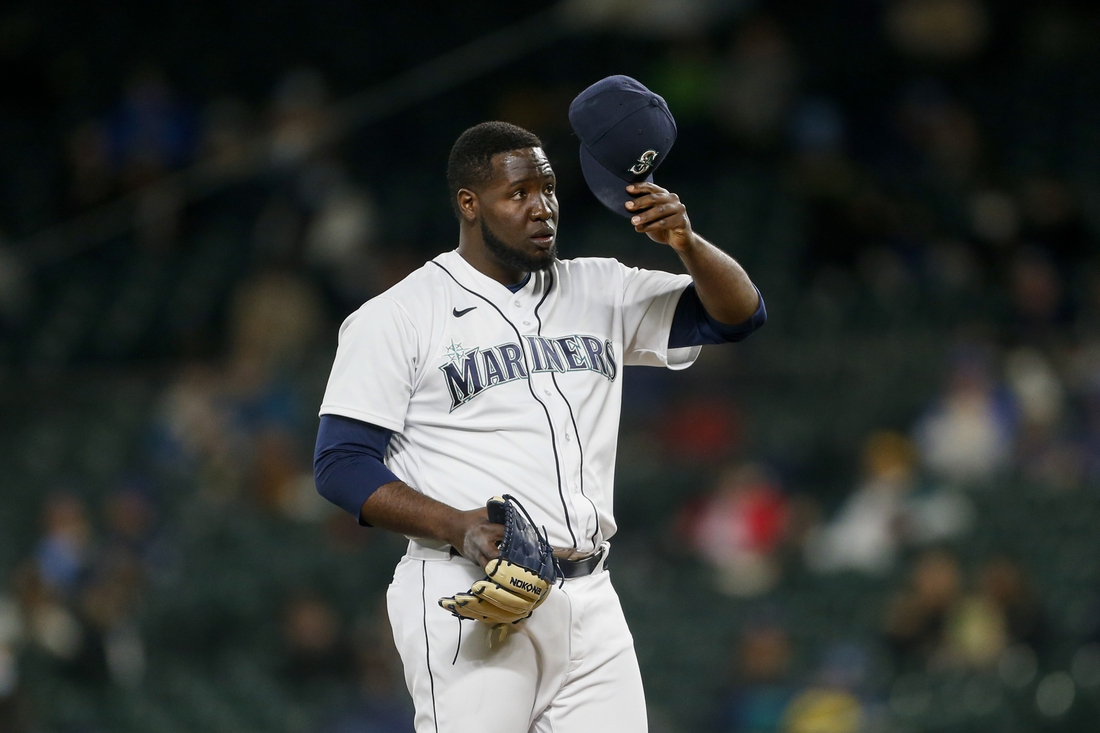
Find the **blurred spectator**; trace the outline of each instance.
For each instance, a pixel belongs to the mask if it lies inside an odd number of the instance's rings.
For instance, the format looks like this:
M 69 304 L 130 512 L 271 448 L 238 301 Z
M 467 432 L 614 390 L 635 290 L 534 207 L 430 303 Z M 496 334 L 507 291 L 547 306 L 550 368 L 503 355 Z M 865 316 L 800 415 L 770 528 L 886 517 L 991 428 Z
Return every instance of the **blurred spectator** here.
M 37 649 L 41 650 L 63 670 L 70 671 L 76 667 L 86 646 L 84 630 L 78 618 L 58 597 L 54 589 L 44 582 L 35 563 L 27 562 L 20 565 L 15 574 L 14 583 L 16 595 L 22 616 L 26 640 Z
M 913 443 L 900 434 L 884 431 L 869 436 L 864 448 L 864 481 L 847 499 L 832 522 L 812 534 L 806 544 L 807 565 L 819 571 L 855 570 L 871 574 L 885 574 L 892 570 L 898 551 L 905 545 L 939 542 L 958 536 L 970 528 L 973 511 L 965 497 L 948 488 L 919 491 L 915 462 L 916 452 Z
M 1011 324 L 1017 337 L 1029 343 L 1039 345 L 1048 344 L 1057 339 L 1059 327 L 1067 326 L 1072 319 L 1061 276 L 1048 254 L 1040 250 L 1028 248 L 1021 251 L 1012 261 L 1009 276 L 1009 292 L 1013 311 Z
M 741 436 L 740 416 L 733 404 L 717 395 L 697 396 L 693 394 L 679 400 L 670 405 L 662 419 L 656 423 L 661 443 L 665 446 L 667 457 L 675 461 L 697 466 L 702 465 L 713 465 L 725 459 L 737 449 Z
M 1042 612 L 1019 565 L 1004 556 L 985 561 L 980 567 L 976 585 L 971 591 L 958 596 L 945 619 L 943 645 L 934 664 L 974 669 L 990 669 L 1001 660 L 1011 644 L 1016 648 L 1026 648 L 1041 654 L 1046 653 L 1046 639 Z
M 156 510 L 149 498 L 136 488 L 129 487 L 110 494 L 104 502 L 105 540 L 96 562 L 91 588 L 84 594 L 83 605 L 85 614 L 92 626 L 103 636 L 108 672 L 115 683 L 127 687 L 137 687 L 143 680 L 146 668 L 145 642 L 140 632 L 138 616 L 150 581 L 162 575 L 170 561 L 170 549 L 158 535 Z
M 127 487 L 109 495 L 104 502 L 104 514 L 107 532 L 106 554 L 121 554 L 132 558 L 140 565 L 148 556 L 156 527 L 157 517 L 156 510 L 151 501 L 145 494 L 136 488 Z
M 923 670 L 934 664 L 942 664 L 946 649 L 946 631 L 948 620 L 962 594 L 962 578 L 956 557 L 943 549 L 923 552 L 916 560 L 911 571 L 908 587 L 896 593 L 888 606 L 885 621 L 885 640 L 893 655 L 895 666 L 898 670 L 915 669 Z
M 145 647 L 138 630 L 136 617 L 143 588 L 143 578 L 140 567 L 135 563 L 115 556 L 112 562 L 104 562 L 94 575 L 81 597 L 80 616 L 84 626 L 85 650 L 94 650 L 96 667 L 102 666 L 110 681 L 125 687 L 135 688 L 140 685 L 144 676 L 146 661 Z
M 794 697 L 784 712 L 782 730 L 786 733 L 858 733 L 871 728 L 869 712 L 863 700 L 861 690 L 867 674 L 868 661 L 866 652 L 861 647 L 851 644 L 836 644 L 827 649 L 823 663 L 814 681 Z
M 146 487 L 134 479 L 131 484 L 108 495 L 104 501 L 105 539 L 98 563 L 118 567 L 132 567 L 138 574 L 141 585 L 163 583 L 178 569 L 179 555 L 178 538 L 161 524 L 156 505 L 149 495 Z
M 373 251 L 377 242 L 379 222 L 377 206 L 369 191 L 352 183 L 343 171 L 339 170 L 331 181 L 315 196 L 314 207 L 315 212 L 305 231 L 304 260 L 322 272 L 337 294 L 343 307 L 353 310 L 378 291 L 377 279 L 377 253 Z
M 282 618 L 284 667 L 283 672 L 287 680 L 297 687 L 307 688 L 326 685 L 352 678 L 354 661 L 350 648 L 344 639 L 338 616 L 330 604 L 320 597 L 313 595 L 304 595 L 290 599 L 283 611 Z
M 271 381 L 300 366 L 308 353 L 307 349 L 317 337 L 322 318 L 318 296 L 309 283 L 296 275 L 280 272 L 270 272 L 257 275 L 241 283 L 234 294 L 229 322 L 230 334 L 229 380 L 231 388 L 239 394 L 258 394 L 271 385 Z
M 220 168 L 229 169 L 244 162 L 252 134 L 252 113 L 244 101 L 236 97 L 222 97 L 208 103 L 203 110 L 201 138 L 199 148 L 202 159 Z
M 879 432 L 868 438 L 864 448 L 864 480 L 858 489 L 849 496 L 835 518 L 807 543 L 807 562 L 813 568 L 824 571 L 851 569 L 877 574 L 888 572 L 893 566 L 896 553 L 904 537 L 907 497 L 915 488 L 915 450 L 909 441 L 897 433 Z
M 43 583 L 62 597 L 72 597 L 78 590 L 90 565 L 93 538 L 91 525 L 84 502 L 73 495 L 61 494 L 47 500 L 43 513 L 43 533 L 35 552 L 37 572 Z
M 737 30 L 725 62 L 720 68 L 715 97 L 716 122 L 735 139 L 752 147 L 765 147 L 777 142 L 782 131 L 797 82 L 797 62 L 788 38 L 778 24 L 770 18 L 757 18 Z
M 945 644 L 942 658 L 937 660 L 940 664 L 973 669 L 989 669 L 1000 657 L 1006 648 L 1008 640 L 1004 610 L 993 599 L 983 593 L 967 593 L 959 599 L 949 615 L 945 629 Z
M 220 501 L 236 496 L 240 490 L 246 468 L 243 463 L 247 455 L 248 446 L 245 437 L 232 430 L 232 417 L 221 402 L 221 376 L 214 368 L 193 366 L 181 370 L 174 383 L 165 390 L 156 416 L 157 458 L 159 466 L 171 474 L 195 477 L 201 496 Z
M 229 355 L 222 369 L 198 367 L 184 370 L 175 384 L 166 391 L 161 410 L 162 438 L 159 454 L 167 466 L 181 468 L 196 464 L 204 477 L 201 484 L 209 497 L 223 500 L 236 496 L 246 488 L 267 508 L 285 507 L 293 513 L 305 506 L 307 513 L 314 511 L 299 501 L 301 477 L 310 473 L 310 448 L 295 438 L 305 417 L 297 383 L 292 378 L 305 362 L 310 344 L 314 343 L 321 318 L 318 296 L 308 283 L 294 275 L 270 271 L 243 282 L 234 294 L 229 321 Z
M 892 0 L 887 4 L 886 21 L 888 34 L 900 51 L 916 58 L 933 61 L 952 61 L 969 57 L 981 49 L 988 35 L 989 22 L 983 0 Z
M 1066 392 L 1060 376 L 1042 352 L 1030 347 L 1020 347 L 1006 357 L 1005 371 L 1007 383 L 1019 408 L 1020 426 L 1014 457 L 1021 475 L 1041 486 L 1062 490 L 1077 488 L 1083 479 L 1084 460 L 1080 446 L 1068 433 L 1065 417 Z
M 794 106 L 788 128 L 788 132 L 795 163 L 795 182 L 798 190 L 812 199 L 820 197 L 842 200 L 851 195 L 856 184 L 856 169 L 847 154 L 847 121 L 844 112 L 836 100 L 826 97 L 806 96 Z
M 127 84 L 123 99 L 117 109 L 108 117 L 107 126 L 112 162 L 126 188 L 135 188 L 155 180 L 168 171 L 182 167 L 191 162 L 197 143 L 197 125 L 193 110 L 178 98 L 159 69 L 145 66 L 134 71 Z
M 413 733 L 413 709 L 406 691 L 400 659 L 392 638 L 392 632 L 383 604 L 372 614 L 361 619 L 353 635 L 359 684 L 359 697 L 349 709 L 340 712 L 329 722 L 321 726 L 321 733 Z
M 732 688 L 721 700 L 721 720 L 718 730 L 722 733 L 778 733 L 784 712 L 795 691 L 790 679 L 791 645 L 788 635 L 781 626 L 769 624 L 749 625 L 742 634 L 736 653 L 736 670 Z
M 934 475 L 963 485 L 984 483 L 1003 473 L 1011 459 L 1011 449 L 1016 430 L 1015 408 L 1011 400 L 995 383 L 988 357 L 978 351 L 971 350 L 956 355 L 953 361 L 946 392 L 937 399 L 916 425 L 915 433 L 923 464 Z
M 771 590 L 780 578 L 781 566 L 776 553 L 785 537 L 788 503 L 776 482 L 762 466 L 751 464 L 726 468 L 712 493 L 685 510 L 681 523 L 694 550 L 716 570 L 716 587 L 723 593 L 736 596 L 758 596 Z
M 899 115 L 903 134 L 922 155 L 926 164 L 925 172 L 932 182 L 956 192 L 959 186 L 972 180 L 979 164 L 983 150 L 983 140 L 975 116 L 966 106 L 952 98 L 939 83 L 922 79 L 910 86 L 903 95 Z M 1000 217 L 1006 210 L 1002 207 L 993 209 Z
M 18 576 L 19 599 L 30 640 L 54 660 L 60 670 L 75 682 L 98 685 L 110 680 L 129 687 L 139 685 L 145 669 L 145 650 L 137 631 L 136 616 L 144 583 L 144 573 L 132 544 L 141 530 L 133 505 L 126 506 L 123 498 L 112 509 L 112 532 L 108 543 L 93 543 L 92 526 L 84 503 L 71 495 L 59 495 L 47 501 L 44 516 L 44 535 L 37 546 L 34 562 L 23 566 Z
M 287 518 L 306 523 L 320 522 L 333 514 L 333 506 L 317 493 L 312 474 L 303 461 L 296 437 L 285 430 L 272 427 L 259 432 L 255 437 L 251 480 L 255 497 L 263 507 L 280 513 Z
M 355 260 L 367 251 L 374 242 L 377 232 L 377 214 L 374 202 L 366 192 L 345 184 L 332 191 L 324 200 L 306 236 L 306 257 L 311 262 L 331 269 L 334 274 L 343 267 L 353 267 L 359 263 Z
M 979 566 L 978 589 L 981 594 L 999 607 L 1004 616 L 1007 641 L 1012 644 L 1026 644 L 1042 657 L 1047 655 L 1049 639 L 1047 620 L 1030 581 L 1019 563 L 1005 556 L 995 556 Z
M 329 130 L 330 120 L 328 90 L 323 76 L 317 70 L 302 68 L 290 72 L 284 76 L 274 91 L 271 113 L 271 153 L 275 162 L 281 164 L 298 164 L 317 151 Z

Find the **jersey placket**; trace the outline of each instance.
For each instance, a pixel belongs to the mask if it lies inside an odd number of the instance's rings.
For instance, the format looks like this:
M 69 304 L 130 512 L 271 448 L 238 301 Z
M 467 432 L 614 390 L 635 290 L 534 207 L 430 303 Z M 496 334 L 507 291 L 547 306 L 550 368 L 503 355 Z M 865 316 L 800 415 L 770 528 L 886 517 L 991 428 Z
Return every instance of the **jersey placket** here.
M 532 369 L 530 376 L 532 387 L 551 415 L 554 428 L 557 457 L 562 471 L 563 493 L 568 496 L 573 523 L 572 529 L 575 537 L 575 549 L 584 552 L 595 551 L 599 543 L 597 535 L 598 516 L 595 504 L 584 494 L 583 473 L 584 450 L 575 422 L 574 410 L 555 380 L 555 370 L 533 371 L 538 360 L 532 352 L 534 345 L 527 337 L 542 337 L 564 335 L 546 327 L 548 316 L 556 295 L 553 291 L 543 296 L 547 283 L 552 290 L 554 285 L 551 274 L 545 273 L 539 280 L 540 288 L 527 298 L 514 298 L 512 308 L 522 315 L 519 325 L 524 335 L 524 349 Z
M 560 489 L 567 512 L 567 522 L 576 547 L 583 549 L 587 543 L 585 531 L 590 521 L 585 515 L 588 502 L 578 501 L 581 484 L 580 478 L 581 448 L 573 427 L 568 406 L 553 381 L 553 372 L 535 371 L 536 360 L 531 341 L 526 337 L 539 336 L 539 323 L 534 310 L 543 299 L 547 279 L 545 275 L 537 279 L 538 288 L 525 288 L 511 297 L 505 311 L 523 336 L 523 347 L 528 366 L 531 388 L 538 400 L 543 403 L 549 415 L 553 433 L 552 442 L 562 481 Z

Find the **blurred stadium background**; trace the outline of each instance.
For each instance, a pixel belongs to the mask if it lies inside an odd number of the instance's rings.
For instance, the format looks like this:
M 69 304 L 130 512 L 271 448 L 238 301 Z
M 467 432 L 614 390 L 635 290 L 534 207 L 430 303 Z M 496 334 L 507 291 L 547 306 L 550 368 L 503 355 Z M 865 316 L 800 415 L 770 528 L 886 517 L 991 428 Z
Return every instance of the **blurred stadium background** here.
M 675 259 L 599 208 L 584 187 L 565 111 L 573 96 L 600 76 L 626 72 L 667 98 L 681 133 L 659 180 L 684 198 L 697 229 L 740 259 L 765 292 L 771 321 L 744 345 L 709 349 L 687 374 L 627 370 L 612 570 L 635 635 L 656 733 L 1062 732 L 1100 730 L 1100 46 L 1100 11 L 1093 2 L 1004 0 L 568 0 L 562 3 L 354 3 L 347 0 L 111 3 L 12 0 L 0 12 L 0 732 L 26 733 L 407 733 L 411 712 L 380 600 L 404 542 L 358 526 L 314 495 L 310 465 L 317 409 L 343 316 L 456 240 L 442 177 L 449 145 L 466 126 L 496 117 L 537 131 L 561 180 L 563 256 L 609 255 L 643 266 L 677 268 Z

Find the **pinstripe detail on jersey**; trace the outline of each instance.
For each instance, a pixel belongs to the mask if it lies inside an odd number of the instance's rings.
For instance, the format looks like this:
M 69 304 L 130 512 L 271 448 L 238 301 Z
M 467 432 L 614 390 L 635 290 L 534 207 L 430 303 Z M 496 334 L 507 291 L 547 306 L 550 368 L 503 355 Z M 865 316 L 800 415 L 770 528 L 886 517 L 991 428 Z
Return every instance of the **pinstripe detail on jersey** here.
M 571 423 L 577 439 L 577 447 L 579 452 L 580 490 L 581 495 L 589 502 L 592 507 L 595 520 L 595 528 L 591 538 L 593 546 L 592 550 L 594 553 L 598 545 L 597 540 L 600 530 L 599 512 L 594 502 L 584 491 L 584 453 L 583 444 L 571 404 L 557 383 L 556 376 L 551 372 L 551 378 L 556 390 L 568 407 Z M 538 326 L 537 332 L 541 337 L 542 322 L 539 310 L 546 298 L 545 294 L 533 310 Z M 609 340 L 606 347 L 608 356 L 606 361 L 611 365 L 612 375 L 604 374 L 613 380 L 616 369 L 611 355 L 613 350 Z M 553 274 L 548 271 L 549 281 L 547 292 L 548 294 L 553 284 Z
M 425 652 L 427 668 L 430 684 L 432 703 L 432 711 L 434 730 L 438 733 L 438 719 L 436 709 L 436 703 L 434 685 L 434 677 L 432 673 L 431 666 L 429 639 L 427 620 L 426 577 L 426 561 L 422 560 L 422 594 L 423 624 L 425 644 Z
M 561 468 L 561 462 L 551 414 L 545 403 L 539 399 L 529 378 L 527 382 L 530 394 L 543 409 L 548 423 L 554 460 L 559 495 L 563 510 L 567 529 L 571 539 L 573 548 L 577 550 L 577 538 L 570 521 L 568 506 L 565 498 Z M 445 267 L 432 259 L 431 263 L 445 272 L 459 287 L 484 301 L 493 308 L 516 334 L 517 342 L 521 342 L 521 334 L 516 327 L 490 299 L 464 285 Z M 545 300 L 553 284 L 552 276 L 545 292 L 539 302 L 539 306 Z M 527 370 L 530 375 L 531 369 L 527 364 Z

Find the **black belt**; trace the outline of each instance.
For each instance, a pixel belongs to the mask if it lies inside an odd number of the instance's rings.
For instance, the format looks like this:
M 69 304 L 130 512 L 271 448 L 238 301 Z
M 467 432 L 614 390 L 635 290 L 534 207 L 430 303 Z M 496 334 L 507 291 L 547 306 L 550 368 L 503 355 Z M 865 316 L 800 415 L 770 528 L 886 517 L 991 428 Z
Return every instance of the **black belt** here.
M 578 560 L 557 559 L 557 563 L 562 576 L 568 579 L 586 576 L 592 574 L 598 567 L 605 554 L 605 550 L 602 546 L 599 551 L 585 558 Z
M 605 554 L 605 548 L 601 547 L 597 552 L 585 558 L 578 560 L 570 560 L 555 558 L 562 577 L 569 579 L 587 576 L 593 573 L 599 565 Z M 449 551 L 451 557 L 462 557 L 457 549 L 452 546 Z

